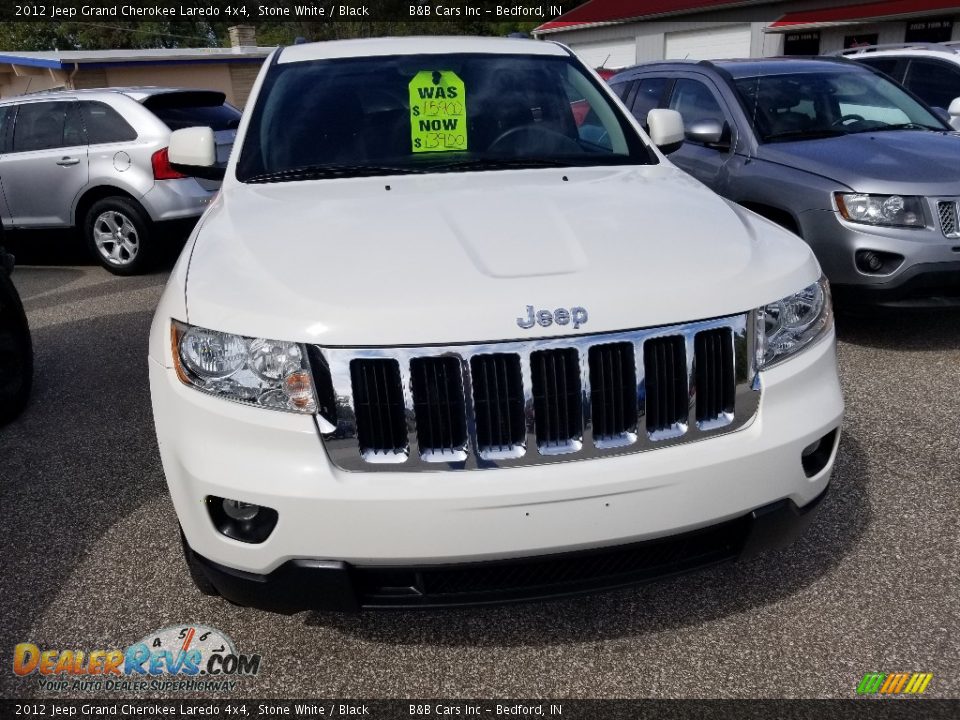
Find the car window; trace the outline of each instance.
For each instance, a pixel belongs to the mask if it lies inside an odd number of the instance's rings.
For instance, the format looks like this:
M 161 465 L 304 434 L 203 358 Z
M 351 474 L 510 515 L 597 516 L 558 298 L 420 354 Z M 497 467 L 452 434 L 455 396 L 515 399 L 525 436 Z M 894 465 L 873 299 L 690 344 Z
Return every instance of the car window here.
M 855 58 L 857 62 L 867 65 L 884 73 L 899 81 L 902 79 L 902 68 L 897 68 L 901 64 L 901 58 L 894 56 L 887 56 L 883 57 Z
M 225 94 L 218 92 L 204 91 L 162 93 L 148 97 L 143 104 L 172 130 L 182 129 L 188 127 L 201 126 L 210 127 L 215 131 L 234 129 L 238 127 L 241 115 L 240 111 L 225 102 Z
M 766 141 L 801 139 L 891 129 L 947 129 L 943 122 L 910 96 L 898 85 L 885 77 L 860 69 L 839 66 L 835 69 L 736 78 L 735 86 L 762 140 Z
M 105 103 L 92 101 L 83 101 L 79 103 L 89 143 L 96 144 L 131 141 L 137 139 L 137 133 L 115 109 Z
M 621 100 L 626 100 L 628 94 L 631 86 L 631 82 L 627 81 L 619 82 L 610 85 L 611 88 Z
M 639 82 L 633 101 L 631 111 L 645 129 L 647 125 L 647 116 L 650 110 L 658 107 L 665 88 L 668 82 L 666 78 L 645 78 Z
M 928 59 L 915 58 L 910 61 L 904 85 L 931 106 L 947 109 L 954 98 L 960 97 L 960 66 L 954 66 L 944 62 Z
M 9 135 L 12 126 L 12 122 L 15 112 L 15 106 L 0 106 L 0 153 L 7 151 L 7 146 L 10 141 Z
M 654 163 L 641 139 L 599 84 L 574 58 L 557 56 L 441 54 L 352 58 L 281 63 L 272 66 L 251 114 L 236 174 L 243 181 L 277 181 L 278 175 L 307 167 L 314 177 L 479 169 L 490 170 L 521 167 Z
M 22 152 L 80 145 L 84 144 L 82 127 L 71 102 L 37 102 L 23 104 L 19 106 L 15 121 L 12 152 Z
M 716 120 L 722 123 L 726 122 L 725 114 L 716 98 L 707 85 L 700 81 L 689 79 L 679 79 L 674 85 L 671 95 L 669 107 L 679 112 L 683 118 L 685 126 L 689 126 L 697 122 L 708 120 Z

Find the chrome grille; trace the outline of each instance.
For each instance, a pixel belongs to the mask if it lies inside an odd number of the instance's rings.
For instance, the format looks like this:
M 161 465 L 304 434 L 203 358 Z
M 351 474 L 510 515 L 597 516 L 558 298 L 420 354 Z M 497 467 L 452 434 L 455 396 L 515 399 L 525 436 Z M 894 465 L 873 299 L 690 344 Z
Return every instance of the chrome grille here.
M 761 393 L 750 363 L 751 315 L 746 314 L 674 326 L 603 334 L 485 344 L 396 348 L 310 348 L 314 369 L 325 374 L 318 384 L 332 386 L 337 410 L 316 415 L 327 453 L 336 466 L 351 471 L 406 471 L 480 469 L 551 463 L 638 452 L 711 437 L 740 429 L 755 416 Z
M 960 223 L 958 223 L 958 206 L 960 203 L 952 201 L 940 201 L 938 204 L 938 213 L 942 231 L 945 236 L 953 238 L 960 237 Z

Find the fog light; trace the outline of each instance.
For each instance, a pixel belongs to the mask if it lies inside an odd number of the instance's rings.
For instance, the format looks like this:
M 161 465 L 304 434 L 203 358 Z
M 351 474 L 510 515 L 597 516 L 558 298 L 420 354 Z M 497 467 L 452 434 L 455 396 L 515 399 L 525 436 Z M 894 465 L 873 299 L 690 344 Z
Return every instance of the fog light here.
M 260 506 L 235 500 L 224 499 L 222 504 L 225 513 L 231 518 L 238 521 L 249 521 L 256 517 L 260 509 Z
M 902 263 L 904 259 L 902 255 L 882 251 L 861 249 L 855 252 L 855 264 L 858 270 L 865 274 L 889 274 L 896 270 Z
M 211 496 L 207 496 L 206 501 L 207 509 L 211 520 L 216 530 L 225 536 L 241 542 L 255 544 L 264 542 L 270 535 L 276 526 L 278 519 L 278 512 L 271 508 L 238 500 Z
M 863 265 L 864 269 L 874 272 L 878 272 L 882 268 L 883 264 L 882 260 L 873 251 L 865 251 L 859 258 L 861 265 Z

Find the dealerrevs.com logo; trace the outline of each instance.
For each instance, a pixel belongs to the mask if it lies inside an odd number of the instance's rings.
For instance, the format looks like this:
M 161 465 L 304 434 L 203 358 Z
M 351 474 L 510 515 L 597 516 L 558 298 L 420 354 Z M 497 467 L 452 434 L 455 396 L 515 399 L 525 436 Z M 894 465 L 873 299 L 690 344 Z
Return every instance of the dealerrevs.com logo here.
M 260 669 L 262 655 L 239 653 L 230 637 L 217 629 L 201 625 L 181 625 L 162 628 L 123 649 L 41 649 L 33 643 L 20 643 L 14 648 L 13 670 L 21 678 L 37 674 L 41 691 L 119 691 L 123 692 L 152 691 L 233 691 L 239 678 L 256 676 Z

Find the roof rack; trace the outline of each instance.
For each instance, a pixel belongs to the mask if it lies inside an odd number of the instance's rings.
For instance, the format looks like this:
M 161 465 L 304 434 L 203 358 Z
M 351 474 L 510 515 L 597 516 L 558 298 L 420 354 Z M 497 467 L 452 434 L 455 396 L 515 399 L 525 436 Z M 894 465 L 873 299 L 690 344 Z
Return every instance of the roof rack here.
M 921 49 L 960 54 L 960 48 L 952 44 L 932 42 L 913 42 L 909 43 L 897 43 L 870 45 L 856 47 L 830 53 L 832 55 L 843 55 L 841 56 L 866 54 L 875 51 L 893 49 Z

